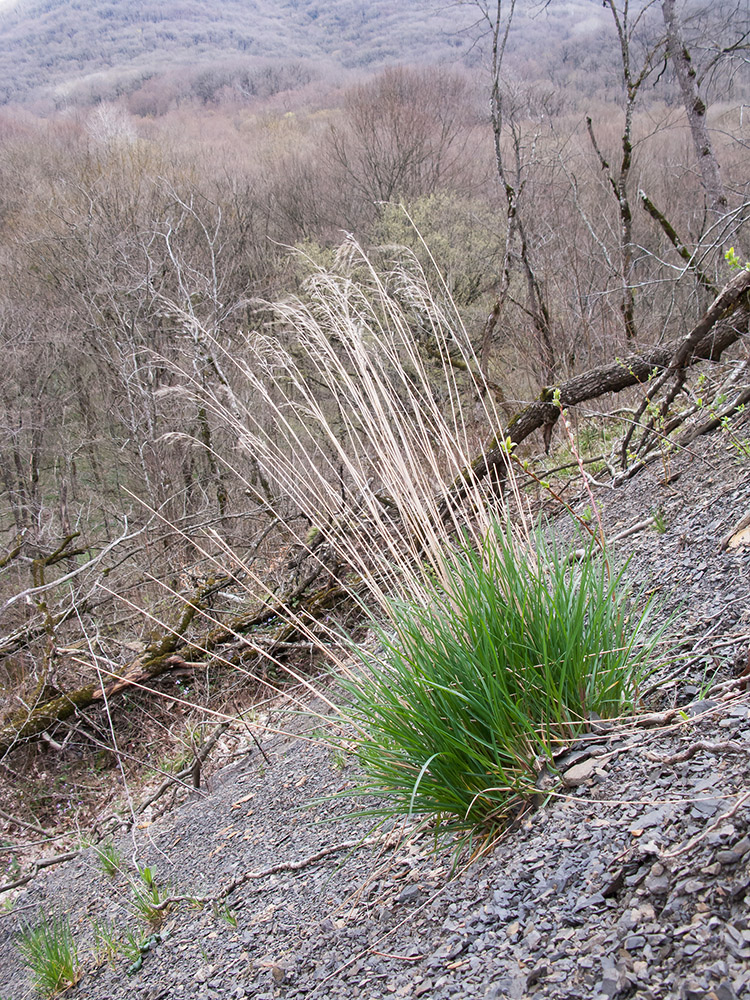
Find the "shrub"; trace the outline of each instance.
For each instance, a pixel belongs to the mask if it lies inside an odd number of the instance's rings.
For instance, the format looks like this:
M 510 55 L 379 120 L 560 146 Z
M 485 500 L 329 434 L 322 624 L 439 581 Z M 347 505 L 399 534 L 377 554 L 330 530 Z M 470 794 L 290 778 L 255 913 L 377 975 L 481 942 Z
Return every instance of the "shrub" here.
M 638 614 L 621 572 L 611 577 L 607 562 L 592 551 L 581 561 L 572 561 L 569 550 L 546 544 L 539 533 L 534 544 L 516 539 L 510 528 L 494 525 L 481 551 L 466 545 L 448 557 L 443 579 L 414 601 L 393 604 L 391 633 L 380 630 L 384 655 L 364 657 L 364 675 L 348 682 L 351 715 L 360 730 L 358 753 L 365 775 L 357 793 L 381 796 L 385 801 L 374 813 L 431 815 L 443 829 L 482 829 L 491 833 L 519 801 L 534 794 L 542 764 L 549 764 L 559 743 L 584 730 L 592 717 L 614 717 L 633 706 L 660 632 L 646 636 L 647 607 Z

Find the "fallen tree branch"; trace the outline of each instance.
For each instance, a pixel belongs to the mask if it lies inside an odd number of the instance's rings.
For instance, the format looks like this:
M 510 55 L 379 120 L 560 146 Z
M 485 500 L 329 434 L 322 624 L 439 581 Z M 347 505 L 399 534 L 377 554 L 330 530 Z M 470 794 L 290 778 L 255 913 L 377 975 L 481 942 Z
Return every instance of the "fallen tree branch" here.
M 719 551 L 725 551 L 729 546 L 733 538 L 745 529 L 750 527 L 750 511 L 749 511 L 737 521 L 726 535 L 722 539 L 719 545 Z
M 33 831 L 42 835 L 46 838 L 48 838 L 52 835 L 46 830 L 37 824 L 26 821 L 0 810 L 0 818 L 1 818 L 13 824 Z
M 612 545 L 646 529 L 655 524 L 655 517 L 650 518 L 637 522 L 616 534 L 608 538 L 608 544 Z M 570 562 L 575 562 L 584 559 L 589 550 L 582 547 L 571 552 L 568 558 Z
M 30 709 L 16 711 L 0 728 L 0 757 L 19 744 L 38 737 L 55 723 L 66 720 L 79 709 L 115 696 L 131 687 L 137 687 L 171 670 L 192 662 L 196 654 L 203 666 L 212 663 L 212 655 L 229 643 L 236 643 L 244 633 L 264 624 L 279 623 L 267 649 L 260 649 L 255 643 L 245 651 L 270 662 L 276 662 L 275 652 L 288 652 L 288 645 L 300 632 L 300 626 L 288 620 L 290 604 L 298 605 L 295 612 L 297 618 L 312 620 L 319 618 L 339 602 L 349 597 L 351 592 L 339 584 L 328 585 L 303 598 L 304 587 L 318 574 L 313 574 L 284 599 L 251 614 L 240 616 L 228 625 L 216 628 L 203 637 L 201 644 L 192 643 L 184 637 L 190 625 L 203 606 L 203 589 L 186 601 L 181 621 L 164 637 L 151 645 L 149 650 L 118 672 L 106 671 L 114 680 L 103 687 L 93 683 L 43 702 Z M 226 657 L 216 655 L 215 659 L 227 662 Z M 204 589 L 213 591 L 214 583 Z
M 730 402 L 714 413 L 710 419 L 688 430 L 680 440 L 681 445 L 687 444 L 696 438 L 717 428 L 721 425 L 725 418 L 735 414 L 750 401 L 750 387 L 743 390 Z
M 63 854 L 41 859 L 33 863 L 32 869 L 23 876 L 12 882 L 0 885 L 0 894 L 26 884 L 34 878 L 39 871 L 45 868 L 71 860 L 79 855 L 80 851 L 74 851 Z
M 160 798 L 162 794 L 175 784 L 185 784 L 187 778 L 192 779 L 194 788 L 200 787 L 195 782 L 195 770 L 197 765 L 199 774 L 202 767 L 218 739 L 232 724 L 232 720 L 218 724 L 214 732 L 195 755 L 191 763 L 179 772 L 166 778 L 153 793 L 140 803 L 135 811 L 136 815 L 142 814 L 146 809 Z
M 640 419 L 649 408 L 658 393 L 671 378 L 675 383 L 660 409 L 660 417 L 665 416 L 672 401 L 681 387 L 684 380 L 684 372 L 693 353 L 719 321 L 733 314 L 750 289 L 750 271 L 743 269 L 723 288 L 713 301 L 704 315 L 688 334 L 678 343 L 669 362 L 660 373 L 650 380 L 631 426 L 622 443 L 622 463 L 625 467 L 628 447 L 633 434 L 640 423 Z M 644 430 L 642 446 L 649 434 L 654 420 L 653 415 L 650 422 Z
M 742 271 L 720 294 L 689 334 L 685 337 L 654 348 L 642 354 L 635 354 L 581 374 L 555 386 L 546 386 L 537 399 L 519 412 L 502 432 L 491 439 L 479 457 L 455 479 L 441 503 L 441 512 L 444 516 L 452 506 L 467 497 L 471 485 L 489 476 L 495 476 L 503 483 L 507 474 L 509 451 L 539 429 L 552 427 L 559 418 L 561 410 L 632 386 L 646 383 L 655 371 L 663 373 L 649 385 L 652 398 L 657 381 L 660 386 L 677 370 L 691 366 L 703 360 L 718 360 L 723 352 L 739 340 L 745 331 L 750 313 L 747 301 L 750 284 L 750 271 Z
M 750 799 L 750 791 L 748 791 L 738 797 L 736 801 L 732 807 L 718 816 L 718 818 L 698 834 L 693 837 L 676 850 L 661 855 L 661 860 L 671 860 L 688 852 L 694 848 L 722 825 L 727 820 L 736 814 L 739 809 Z
M 701 435 L 708 433 L 718 428 L 726 417 L 732 415 L 740 407 L 750 400 L 750 387 L 742 392 L 730 403 L 708 420 L 696 426 L 690 428 L 673 440 L 678 449 L 684 449 Z M 644 455 L 613 478 L 613 486 L 618 487 L 661 456 L 661 451 L 654 447 Z

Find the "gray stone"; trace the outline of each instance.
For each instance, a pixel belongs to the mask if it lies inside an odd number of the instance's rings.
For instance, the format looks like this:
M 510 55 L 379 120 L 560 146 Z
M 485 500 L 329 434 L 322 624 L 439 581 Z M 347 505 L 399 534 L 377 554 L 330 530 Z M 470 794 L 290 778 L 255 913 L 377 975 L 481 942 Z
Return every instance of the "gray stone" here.
M 732 985 L 725 981 L 714 987 L 713 990 L 716 996 L 716 1000 L 737 1000 L 737 994 Z
M 682 1000 L 706 1000 L 706 987 L 695 983 L 686 983 L 681 990 L 681 994 Z
M 629 827 L 629 832 L 633 833 L 642 830 L 650 829 L 662 825 L 663 821 L 671 814 L 672 809 L 669 805 L 646 813 L 634 820 Z
M 564 772 L 562 776 L 563 782 L 567 787 L 575 787 L 587 781 L 594 773 L 597 763 L 596 758 L 590 758 L 575 765 Z
M 397 901 L 399 903 L 405 903 L 418 898 L 422 895 L 419 886 L 412 884 L 404 888 L 399 895 Z
M 576 913 L 587 910 L 593 907 L 603 905 L 606 901 L 604 897 L 601 893 L 594 893 L 593 895 L 580 897 L 576 903 L 574 910 Z
M 717 860 L 723 865 L 733 864 L 743 859 L 744 853 L 739 852 L 735 849 L 731 849 L 729 850 L 722 850 L 717 852 L 716 856 Z
M 683 891 L 689 894 L 693 894 L 701 891 L 706 888 L 704 883 L 698 879 L 688 879 L 682 886 Z
M 669 891 L 670 883 L 670 879 L 668 873 L 656 874 L 652 872 L 646 878 L 644 884 L 646 889 L 654 895 L 664 895 Z
M 619 985 L 619 978 L 617 974 L 613 972 L 614 973 L 607 973 L 599 985 L 599 992 L 610 999 L 615 997 L 620 990 Z
M 688 705 L 685 711 L 691 718 L 707 712 L 716 707 L 717 702 L 708 699 L 704 699 Z
M 639 951 L 644 947 L 646 940 L 643 935 L 629 935 L 625 940 L 625 947 L 629 952 Z
M 721 804 L 720 800 L 714 799 L 707 798 L 696 800 L 693 804 L 691 814 L 694 818 L 709 817 L 713 816 L 718 810 Z

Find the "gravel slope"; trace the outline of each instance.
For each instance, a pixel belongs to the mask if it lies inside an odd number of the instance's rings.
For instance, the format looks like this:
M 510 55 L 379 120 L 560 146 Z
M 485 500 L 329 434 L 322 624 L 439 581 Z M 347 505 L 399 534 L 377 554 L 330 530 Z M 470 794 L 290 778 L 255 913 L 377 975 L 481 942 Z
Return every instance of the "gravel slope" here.
M 179 906 L 167 915 L 160 934 L 129 976 L 132 958 L 94 969 L 88 954 L 92 920 L 107 917 L 121 928 L 128 924 L 147 934 L 132 915 L 132 892 L 125 877 L 107 878 L 93 851 L 36 879 L 0 917 L 0 999 L 33 997 L 13 943 L 20 924 L 42 912 L 68 912 L 86 957 L 86 975 L 69 996 L 91 1000 L 118 998 L 362 997 L 497 998 L 750 998 L 750 831 L 750 800 L 747 789 L 750 724 L 747 691 L 733 679 L 747 663 L 750 640 L 750 545 L 720 552 L 718 543 L 750 506 L 750 475 L 747 463 L 738 466 L 716 437 L 698 443 L 673 463 L 671 483 L 664 487 L 655 466 L 617 491 L 599 491 L 607 530 L 612 534 L 660 509 L 667 531 L 645 530 L 621 542 L 619 554 L 632 556 L 631 575 L 659 590 L 670 606 L 682 603 L 681 631 L 692 653 L 677 677 L 651 701 L 661 716 L 636 726 L 608 729 L 577 746 L 564 765 L 568 785 L 556 788 L 544 806 L 526 815 L 487 858 L 451 875 L 449 857 L 432 855 L 429 837 L 398 849 L 369 844 L 333 850 L 368 836 L 368 823 L 346 817 L 352 805 L 343 798 L 310 807 L 309 802 L 345 788 L 353 766 L 319 743 L 262 735 L 263 754 L 249 741 L 246 756 L 219 771 L 204 796 L 194 796 L 134 835 L 138 865 L 150 865 L 159 882 L 188 895 L 215 895 L 241 873 L 255 873 L 228 896 L 232 922 L 221 908 Z M 128 864 L 134 839 L 119 844 Z M 707 677 L 715 686 L 706 699 Z

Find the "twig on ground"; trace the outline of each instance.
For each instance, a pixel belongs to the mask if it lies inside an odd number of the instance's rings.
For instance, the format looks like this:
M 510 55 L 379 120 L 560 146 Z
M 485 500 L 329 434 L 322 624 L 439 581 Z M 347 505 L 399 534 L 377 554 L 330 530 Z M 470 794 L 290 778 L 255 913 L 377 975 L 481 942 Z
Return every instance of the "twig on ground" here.
M 677 708 L 674 708 L 658 713 L 657 712 L 644 714 L 635 718 L 634 724 L 640 727 L 663 726 L 668 724 L 673 721 L 676 716 L 680 715 L 682 710 Z
M 650 527 L 654 524 L 656 519 L 653 516 L 647 519 L 636 523 L 632 525 L 608 539 L 609 546 Z M 586 549 L 581 548 L 571 552 L 569 558 L 571 562 L 577 561 L 584 558 L 587 553 Z
M 719 828 L 724 821 L 734 816 L 741 806 L 750 799 L 750 790 L 741 795 L 730 809 L 723 813 L 709 826 L 700 833 L 689 840 L 682 846 L 676 850 L 668 853 L 661 856 L 663 860 L 670 860 L 682 855 L 690 851 L 713 832 Z
M 693 744 L 685 750 L 671 756 L 664 757 L 650 752 L 645 752 L 644 756 L 649 760 L 666 765 L 670 765 L 687 761 L 700 752 L 715 753 L 750 753 L 750 746 L 740 744 L 733 741 L 725 741 L 714 743 L 700 741 Z
M 235 721 L 231 719 L 220 723 L 189 765 L 177 773 L 166 778 L 152 794 L 137 807 L 135 815 L 140 815 L 173 785 L 177 783 L 189 788 L 185 779 L 192 777 L 196 764 L 201 768 L 219 738 L 230 726 Z M 200 790 L 193 786 L 189 789 L 193 792 Z
M 35 902 L 29 903 L 22 906 L 14 905 L 9 909 L 0 910 L 0 917 L 16 917 L 19 913 L 31 910 L 37 909 L 39 905 Z
M 287 861 L 279 862 L 264 869 L 242 873 L 222 888 L 215 895 L 200 897 L 189 895 L 178 895 L 166 897 L 153 907 L 154 910 L 161 911 L 177 903 L 186 902 L 203 905 L 225 899 L 240 887 L 248 882 L 265 878 L 283 872 L 294 872 L 316 863 L 334 854 L 363 847 L 371 846 L 382 841 L 381 837 L 372 837 L 347 841 L 324 848 L 306 858 L 295 861 Z
M 73 859 L 79 855 L 81 851 L 74 851 L 63 854 L 39 860 L 34 863 L 30 872 L 16 880 L 12 882 L 0 885 L 0 893 L 6 892 L 24 885 L 31 881 L 41 869 Z
M 0 818 L 19 826 L 33 831 L 47 837 L 51 836 L 48 831 L 36 824 L 26 821 L 0 810 Z
M 372 950 L 371 954 L 392 960 L 408 962 L 418 962 L 424 960 L 425 955 L 408 956 L 391 954 L 376 950 Z

